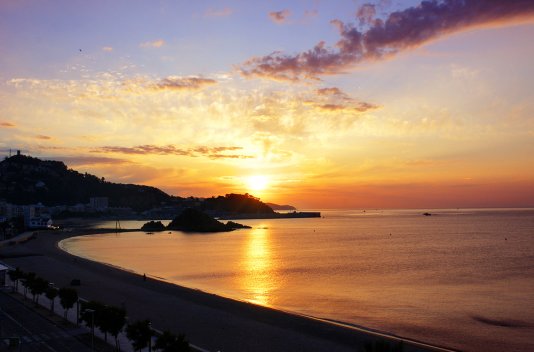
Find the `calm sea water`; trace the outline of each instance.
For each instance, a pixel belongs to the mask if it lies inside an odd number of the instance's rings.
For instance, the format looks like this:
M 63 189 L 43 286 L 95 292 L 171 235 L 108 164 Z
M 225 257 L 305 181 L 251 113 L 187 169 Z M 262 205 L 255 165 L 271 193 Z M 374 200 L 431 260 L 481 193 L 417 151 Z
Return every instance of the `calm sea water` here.
M 492 210 L 435 210 L 432 216 L 422 216 L 422 211 L 413 210 L 383 211 L 323 211 L 323 218 L 307 219 L 244 220 L 252 229 L 216 234 L 186 234 L 179 232 L 147 234 L 141 232 L 84 236 L 63 241 L 62 247 L 73 254 L 118 266 L 187 286 L 233 298 L 322 318 L 340 321 L 444 346 L 470 351 L 534 351 L 534 209 L 496 209 Z M 122 222 L 122 227 L 138 227 L 139 223 Z

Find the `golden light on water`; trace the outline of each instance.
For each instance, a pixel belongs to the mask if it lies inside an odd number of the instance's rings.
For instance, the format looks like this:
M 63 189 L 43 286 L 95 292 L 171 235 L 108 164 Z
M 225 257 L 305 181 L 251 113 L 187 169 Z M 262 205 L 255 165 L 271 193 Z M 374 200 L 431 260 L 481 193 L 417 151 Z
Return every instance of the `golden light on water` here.
M 262 226 L 257 227 L 259 228 L 254 228 L 250 233 L 247 241 L 242 264 L 243 273 L 239 278 L 239 284 L 246 293 L 249 301 L 256 304 L 268 306 L 273 305 L 273 298 L 271 293 L 277 286 L 278 279 L 277 279 L 275 262 L 273 261 L 271 247 L 269 240 L 269 230 Z

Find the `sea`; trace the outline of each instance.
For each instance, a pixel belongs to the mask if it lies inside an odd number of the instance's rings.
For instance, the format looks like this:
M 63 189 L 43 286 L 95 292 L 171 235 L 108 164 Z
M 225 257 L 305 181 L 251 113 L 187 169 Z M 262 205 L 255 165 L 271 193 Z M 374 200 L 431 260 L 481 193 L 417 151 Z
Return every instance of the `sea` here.
M 431 210 L 321 210 L 322 218 L 239 220 L 253 228 L 213 234 L 185 233 L 176 231 L 112 233 L 77 237 L 65 240 L 60 244 L 63 249 L 73 254 L 180 285 L 256 304 L 425 342 L 440 346 L 467 351 L 534 351 L 534 209 L 453 209 Z M 121 228 L 139 228 L 143 222 L 121 221 Z M 98 227 L 115 228 L 115 221 L 94 224 Z

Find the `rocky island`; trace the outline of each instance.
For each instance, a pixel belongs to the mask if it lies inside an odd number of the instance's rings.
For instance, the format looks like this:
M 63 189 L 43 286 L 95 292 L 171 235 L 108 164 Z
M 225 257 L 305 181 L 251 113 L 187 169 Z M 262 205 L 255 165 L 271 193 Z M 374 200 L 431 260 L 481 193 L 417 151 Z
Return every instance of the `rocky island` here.
M 251 227 L 230 221 L 226 224 L 225 224 L 198 210 L 192 208 L 184 209 L 181 214 L 175 217 L 167 227 L 167 229 L 189 232 L 227 232 L 242 228 L 249 228 Z

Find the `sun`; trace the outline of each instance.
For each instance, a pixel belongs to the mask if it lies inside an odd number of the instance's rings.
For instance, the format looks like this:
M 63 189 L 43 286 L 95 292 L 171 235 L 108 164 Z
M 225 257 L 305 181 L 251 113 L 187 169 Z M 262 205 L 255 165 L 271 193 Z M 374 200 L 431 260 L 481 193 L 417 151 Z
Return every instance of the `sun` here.
M 253 176 L 248 176 L 245 180 L 247 187 L 250 191 L 262 191 L 266 189 L 268 187 L 269 181 L 268 177 L 267 177 L 263 175 L 251 175 Z

